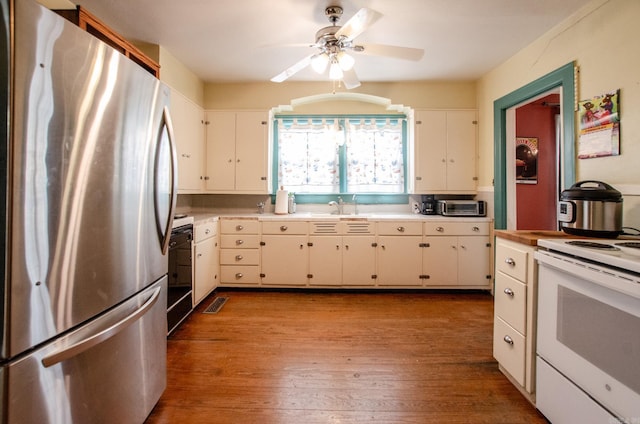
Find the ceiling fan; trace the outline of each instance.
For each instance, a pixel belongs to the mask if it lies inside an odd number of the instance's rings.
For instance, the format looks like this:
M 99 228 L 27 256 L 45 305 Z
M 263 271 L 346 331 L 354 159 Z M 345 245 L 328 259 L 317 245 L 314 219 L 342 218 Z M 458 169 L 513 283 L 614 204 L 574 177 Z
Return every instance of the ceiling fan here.
M 347 89 L 358 87 L 360 82 L 353 68 L 355 60 L 348 52 L 354 52 L 360 54 L 383 56 L 415 61 L 421 60 L 424 53 L 423 49 L 412 48 L 378 44 L 356 44 L 354 39 L 375 22 L 382 17 L 380 13 L 368 8 L 362 8 L 342 26 L 337 25 L 344 11 L 341 6 L 330 6 L 325 9 L 325 15 L 332 24 L 317 31 L 315 43 L 310 45 L 318 50 L 302 59 L 271 79 L 274 82 L 282 82 L 310 65 L 318 73 L 323 74 L 329 67 L 329 79 L 336 81 L 342 80 Z

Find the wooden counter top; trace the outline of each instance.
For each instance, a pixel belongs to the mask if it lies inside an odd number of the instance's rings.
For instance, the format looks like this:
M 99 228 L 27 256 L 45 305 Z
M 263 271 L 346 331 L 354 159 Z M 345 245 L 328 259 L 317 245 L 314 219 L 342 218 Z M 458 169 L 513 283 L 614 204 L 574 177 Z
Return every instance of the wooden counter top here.
M 495 230 L 494 232 L 496 237 L 507 239 L 515 242 L 531 246 L 536 246 L 539 239 L 550 238 L 576 238 L 576 236 L 569 235 L 562 231 L 538 230 Z

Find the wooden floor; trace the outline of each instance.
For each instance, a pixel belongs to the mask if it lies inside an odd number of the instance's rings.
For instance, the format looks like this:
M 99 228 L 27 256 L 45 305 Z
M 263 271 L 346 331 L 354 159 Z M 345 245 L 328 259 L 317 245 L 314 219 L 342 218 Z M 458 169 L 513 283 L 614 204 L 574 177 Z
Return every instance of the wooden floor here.
M 201 313 L 214 300 L 211 295 L 170 338 L 168 344 L 168 388 L 145 423 L 259 423 L 263 424 L 354 423 L 547 423 L 544 419 L 502 375 L 492 355 L 492 297 L 487 293 L 441 292 L 327 292 L 219 291 L 214 295 L 228 297 L 228 301 L 218 314 Z

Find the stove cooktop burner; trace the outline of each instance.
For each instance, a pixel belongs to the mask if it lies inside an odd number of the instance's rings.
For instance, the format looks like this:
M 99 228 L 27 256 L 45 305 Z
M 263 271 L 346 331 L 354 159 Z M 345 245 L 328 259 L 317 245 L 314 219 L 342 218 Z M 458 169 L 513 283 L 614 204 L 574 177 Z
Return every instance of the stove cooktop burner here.
M 570 245 L 600 250 L 615 251 L 621 250 L 617 247 L 612 245 L 596 242 L 586 241 L 581 241 L 567 241 L 566 243 Z

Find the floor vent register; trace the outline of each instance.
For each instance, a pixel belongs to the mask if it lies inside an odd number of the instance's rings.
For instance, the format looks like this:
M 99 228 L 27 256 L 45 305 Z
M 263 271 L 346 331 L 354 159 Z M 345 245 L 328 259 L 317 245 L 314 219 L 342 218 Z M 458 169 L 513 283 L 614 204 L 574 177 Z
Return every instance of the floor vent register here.
M 203 312 L 203 313 L 207 313 L 214 314 L 219 312 L 227 301 L 229 299 L 226 297 L 216 297 L 212 302 Z

